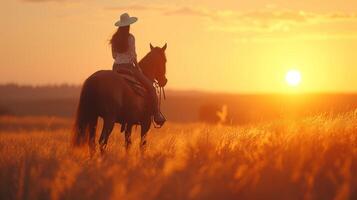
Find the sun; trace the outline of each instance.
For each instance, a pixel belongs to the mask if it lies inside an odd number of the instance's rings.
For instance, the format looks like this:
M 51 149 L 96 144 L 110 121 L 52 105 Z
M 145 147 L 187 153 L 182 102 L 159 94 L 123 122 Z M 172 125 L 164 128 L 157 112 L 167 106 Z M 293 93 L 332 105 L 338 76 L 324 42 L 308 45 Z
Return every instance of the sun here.
M 293 69 L 291 70 L 289 70 L 286 74 L 285 79 L 288 85 L 291 86 L 298 86 L 301 82 L 301 75 L 300 71 Z

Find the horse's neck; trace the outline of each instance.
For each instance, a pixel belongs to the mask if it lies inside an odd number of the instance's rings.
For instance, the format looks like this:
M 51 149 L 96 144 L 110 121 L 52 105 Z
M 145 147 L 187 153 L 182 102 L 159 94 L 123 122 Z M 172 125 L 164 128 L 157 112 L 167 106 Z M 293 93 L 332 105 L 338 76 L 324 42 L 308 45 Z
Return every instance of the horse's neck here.
M 154 81 L 155 77 L 154 73 L 153 66 L 151 63 L 149 58 L 148 55 L 146 56 L 141 60 L 140 59 L 139 65 L 141 69 L 145 75 L 147 77 L 151 80 Z

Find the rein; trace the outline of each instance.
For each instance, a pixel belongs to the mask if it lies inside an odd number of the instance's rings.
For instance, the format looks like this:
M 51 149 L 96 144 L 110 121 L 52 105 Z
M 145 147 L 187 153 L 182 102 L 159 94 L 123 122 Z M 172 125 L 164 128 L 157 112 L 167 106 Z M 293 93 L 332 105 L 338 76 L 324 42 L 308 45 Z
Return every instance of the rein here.
M 158 82 L 155 80 L 154 82 L 154 86 L 159 96 L 159 106 L 161 106 L 161 99 L 164 98 L 162 99 L 166 100 L 166 96 L 165 92 L 164 87 L 159 86 Z

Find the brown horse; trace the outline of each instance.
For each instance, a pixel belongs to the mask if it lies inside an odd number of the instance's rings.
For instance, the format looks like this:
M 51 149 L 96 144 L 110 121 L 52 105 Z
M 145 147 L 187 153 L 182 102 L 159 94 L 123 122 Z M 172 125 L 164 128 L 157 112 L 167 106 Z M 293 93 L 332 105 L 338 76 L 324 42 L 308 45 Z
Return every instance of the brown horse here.
M 145 146 L 146 142 L 146 135 L 151 125 L 151 118 L 153 111 L 151 107 L 149 97 L 144 97 L 137 94 L 132 88 L 117 72 L 110 70 L 102 70 L 96 72 L 86 79 L 82 87 L 75 124 L 73 142 L 75 146 L 79 146 L 88 143 L 91 153 L 95 153 L 95 147 L 96 129 L 98 117 L 103 118 L 104 123 L 99 142 L 102 153 L 105 149 L 109 138 L 115 123 L 120 123 L 125 134 L 125 141 L 127 150 L 131 144 L 131 133 L 133 125 L 141 125 L 141 147 Z M 166 75 L 166 59 L 165 52 L 167 45 L 165 44 L 162 48 L 158 47 L 153 47 L 150 43 L 150 52 L 138 63 L 142 71 L 151 81 L 157 81 L 160 87 L 164 87 L 167 82 Z

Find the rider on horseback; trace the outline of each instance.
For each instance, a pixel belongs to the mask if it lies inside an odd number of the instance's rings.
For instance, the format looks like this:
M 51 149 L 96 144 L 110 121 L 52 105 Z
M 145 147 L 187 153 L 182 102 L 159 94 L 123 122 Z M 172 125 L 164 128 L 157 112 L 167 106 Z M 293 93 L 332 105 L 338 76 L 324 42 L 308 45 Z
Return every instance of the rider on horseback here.
M 120 16 L 120 20 L 115 23 L 115 26 L 119 27 L 112 37 L 110 42 L 112 49 L 112 55 L 114 60 L 113 69 L 114 71 L 118 71 L 121 67 L 132 71 L 134 76 L 142 83 L 149 93 L 151 97 L 152 103 L 154 110 L 154 119 L 155 123 L 161 126 L 165 123 L 166 119 L 165 118 L 160 111 L 157 94 L 152 81 L 147 78 L 142 72 L 139 65 L 138 65 L 136 52 L 135 47 L 135 39 L 133 35 L 129 33 L 130 29 L 130 25 L 137 21 L 137 17 L 130 17 L 126 12 Z

